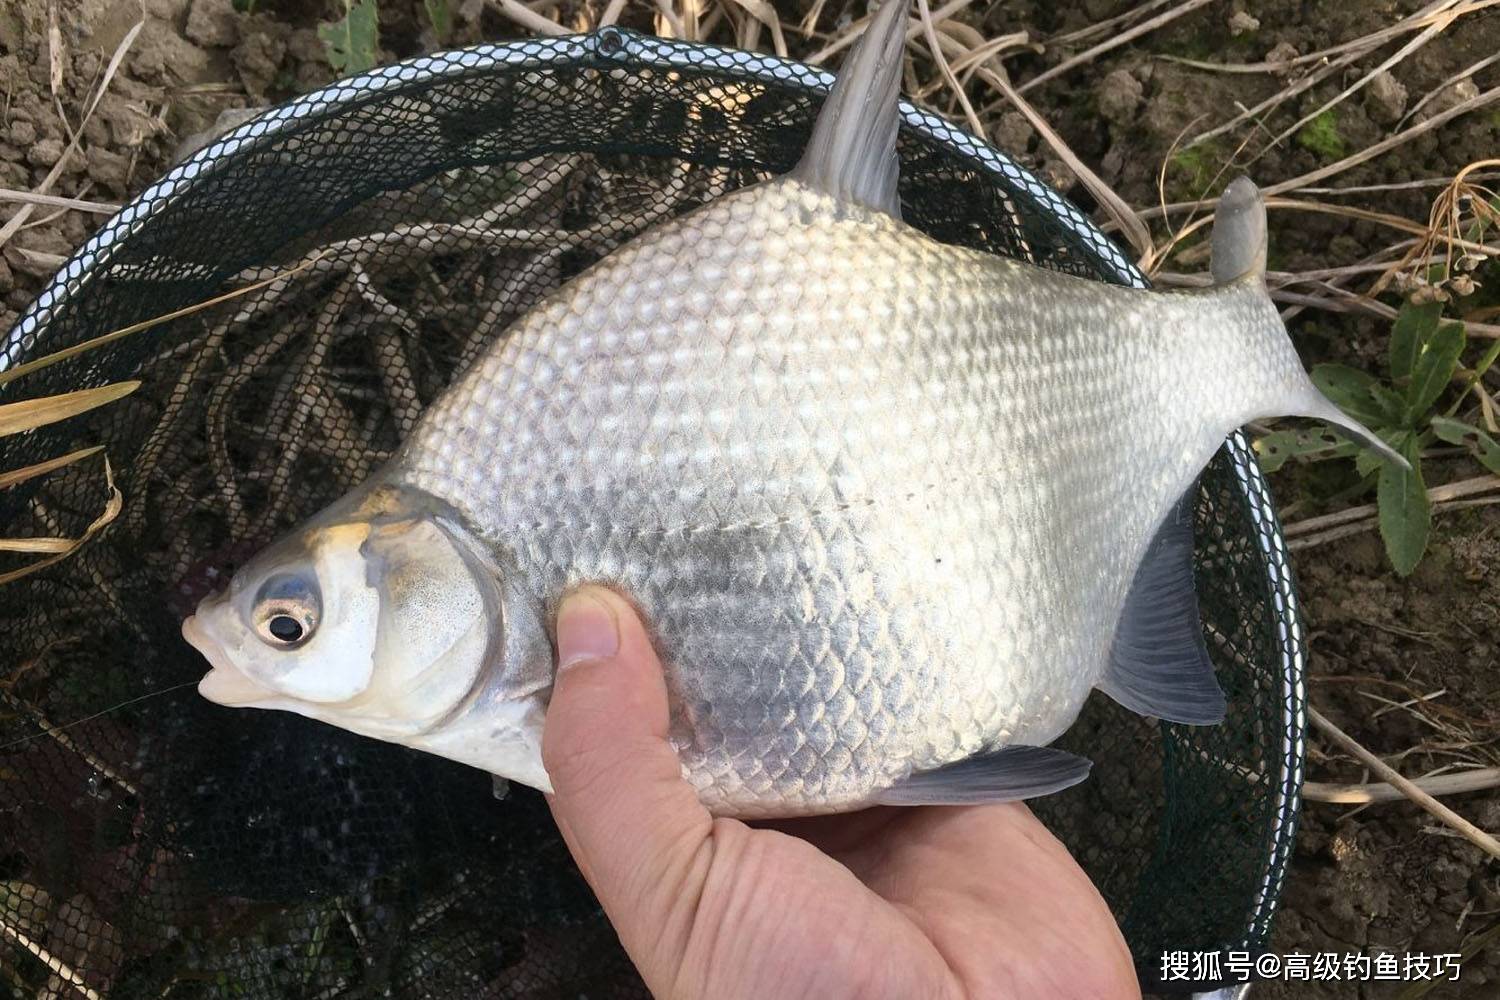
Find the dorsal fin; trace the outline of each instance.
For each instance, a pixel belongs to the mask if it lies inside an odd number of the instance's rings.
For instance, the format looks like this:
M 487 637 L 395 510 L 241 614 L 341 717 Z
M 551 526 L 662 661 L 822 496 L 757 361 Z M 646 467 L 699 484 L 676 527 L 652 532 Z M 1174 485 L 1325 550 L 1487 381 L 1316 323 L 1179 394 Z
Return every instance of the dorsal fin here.
M 845 201 L 900 217 L 896 144 L 900 118 L 898 105 L 909 0 L 885 0 L 840 70 L 837 80 L 817 119 L 807 149 L 790 176 L 811 187 Z
M 1267 245 L 1267 228 L 1265 206 L 1258 189 L 1248 177 L 1241 176 L 1230 183 L 1219 198 L 1215 212 L 1211 242 L 1211 274 L 1217 284 L 1225 284 L 1250 274 L 1263 277 L 1266 267 Z

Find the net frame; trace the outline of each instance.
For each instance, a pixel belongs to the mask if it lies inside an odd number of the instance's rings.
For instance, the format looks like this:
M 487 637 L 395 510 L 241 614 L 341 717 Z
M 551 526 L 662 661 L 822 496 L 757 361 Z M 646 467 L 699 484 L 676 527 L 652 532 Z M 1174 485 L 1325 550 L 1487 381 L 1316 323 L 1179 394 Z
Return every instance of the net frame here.
M 718 73 L 826 93 L 835 78 L 830 73 L 769 55 L 661 39 L 611 27 L 586 35 L 493 44 L 420 57 L 340 81 L 271 110 L 213 142 L 153 184 L 102 227 L 65 264 L 0 345 L 0 372 L 23 362 L 46 341 L 47 328 L 83 295 L 132 235 L 193 191 L 195 185 L 234 164 L 237 158 L 303 122 L 397 89 L 460 76 L 527 67 L 541 70 L 609 66 Z M 1267 852 L 1241 938 L 1225 942 L 1222 950 L 1258 952 L 1264 946 L 1289 861 L 1296 828 L 1305 754 L 1305 642 L 1287 552 L 1266 483 L 1243 432 L 1229 436 L 1219 457 L 1226 463 L 1252 525 L 1263 569 L 1264 597 L 1274 613 L 1277 662 L 1271 666 L 1278 683 L 1281 714 L 1277 748 L 1270 755 L 1278 764 Z M 1090 257 L 1102 277 L 1137 288 L 1149 287 L 1145 276 L 1083 214 L 1018 163 L 941 118 L 902 101 L 903 130 L 942 145 L 991 176 L 1013 196 L 1052 218 L 1072 236 L 1075 250 Z M 1164 752 L 1170 759 L 1174 747 L 1190 746 L 1194 736 L 1180 728 L 1162 724 Z M 1160 971 L 1141 961 L 1142 984 L 1170 990 L 1175 984 L 1158 981 Z M 1196 988 L 1224 985 L 1220 982 L 1198 981 Z M 10 393 L 0 387 L 0 401 Z

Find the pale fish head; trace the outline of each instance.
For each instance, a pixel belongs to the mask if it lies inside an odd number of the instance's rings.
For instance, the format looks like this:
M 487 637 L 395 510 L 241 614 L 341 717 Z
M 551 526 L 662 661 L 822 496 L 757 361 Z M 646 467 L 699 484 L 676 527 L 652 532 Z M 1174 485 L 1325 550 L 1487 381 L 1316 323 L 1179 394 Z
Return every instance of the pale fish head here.
M 361 734 L 437 753 L 537 787 L 547 787 L 539 752 L 541 722 L 550 685 L 550 658 L 544 652 L 539 666 L 536 637 L 528 635 L 506 656 L 507 600 L 502 574 L 456 520 L 392 488 L 377 488 L 347 498 L 262 552 L 235 574 L 225 592 L 206 598 L 182 625 L 183 637 L 205 656 L 213 668 L 199 683 L 200 694 L 219 705 L 287 710 Z M 527 633 L 541 630 L 523 613 L 517 622 Z

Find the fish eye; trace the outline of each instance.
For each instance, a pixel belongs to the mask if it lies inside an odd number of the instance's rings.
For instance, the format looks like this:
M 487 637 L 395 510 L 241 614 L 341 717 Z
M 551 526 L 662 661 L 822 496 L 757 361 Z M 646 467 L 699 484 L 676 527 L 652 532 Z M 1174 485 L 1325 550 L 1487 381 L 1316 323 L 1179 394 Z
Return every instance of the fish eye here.
M 304 629 L 300 622 L 294 617 L 284 614 L 278 614 L 270 618 L 267 623 L 267 631 L 276 639 L 282 642 L 289 643 L 297 642 L 303 637 Z
M 274 648 L 287 649 L 305 642 L 316 630 L 321 608 L 316 584 L 297 574 L 277 574 L 266 581 L 257 593 L 253 611 L 255 632 L 263 641 Z

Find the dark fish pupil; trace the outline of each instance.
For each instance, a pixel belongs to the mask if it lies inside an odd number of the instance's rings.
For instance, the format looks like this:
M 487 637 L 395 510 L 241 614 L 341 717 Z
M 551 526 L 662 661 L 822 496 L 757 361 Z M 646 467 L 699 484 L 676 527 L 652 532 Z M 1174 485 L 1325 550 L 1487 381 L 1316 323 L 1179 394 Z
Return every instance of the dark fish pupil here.
M 291 643 L 302 638 L 304 631 L 302 625 L 293 617 L 286 615 L 276 615 L 269 620 L 267 627 L 272 636 L 281 641 Z

